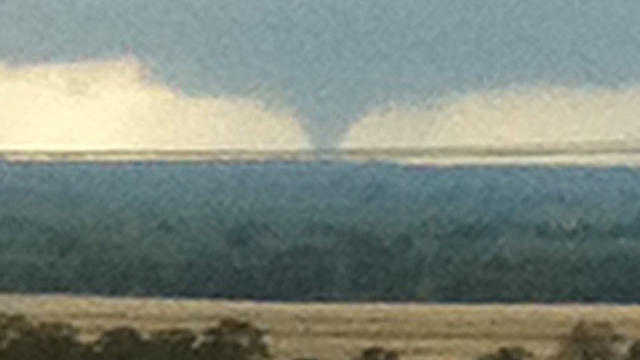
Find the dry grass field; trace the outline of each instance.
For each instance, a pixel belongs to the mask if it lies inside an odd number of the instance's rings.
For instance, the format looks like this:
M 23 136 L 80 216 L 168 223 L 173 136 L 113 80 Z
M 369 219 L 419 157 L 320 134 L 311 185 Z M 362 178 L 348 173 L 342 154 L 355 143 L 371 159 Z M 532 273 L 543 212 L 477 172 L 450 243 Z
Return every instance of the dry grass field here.
M 216 324 L 219 319 L 230 316 L 249 321 L 269 330 L 270 347 L 278 359 L 292 359 L 296 357 L 314 356 L 320 359 L 350 359 L 366 346 L 379 345 L 399 350 L 403 359 L 474 359 L 477 355 L 492 351 L 502 345 L 522 345 L 541 357 L 551 354 L 556 350 L 558 338 L 564 335 L 581 319 L 611 321 L 620 332 L 640 338 L 640 306 L 584 305 L 433 305 L 411 304 L 295 304 L 192 300 L 139 299 L 119 298 L 54 296 L 0 295 L 0 311 L 25 314 L 35 320 L 63 320 L 78 326 L 86 338 L 92 338 L 104 329 L 120 325 L 133 325 L 141 331 L 174 327 L 200 329 Z

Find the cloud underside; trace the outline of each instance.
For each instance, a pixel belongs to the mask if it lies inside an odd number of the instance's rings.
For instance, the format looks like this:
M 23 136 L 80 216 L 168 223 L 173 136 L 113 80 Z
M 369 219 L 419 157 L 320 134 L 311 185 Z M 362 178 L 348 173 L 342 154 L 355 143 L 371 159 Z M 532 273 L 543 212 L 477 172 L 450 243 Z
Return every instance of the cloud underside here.
M 136 151 L 159 151 L 161 157 L 173 152 L 178 155 L 189 151 L 221 152 L 223 160 L 244 159 L 263 159 L 262 153 L 281 154 L 288 159 L 313 160 L 320 156 L 331 159 L 444 165 L 459 164 L 640 164 L 640 121 L 640 88 L 586 89 L 544 86 L 504 89 L 447 97 L 432 106 L 390 106 L 373 110 L 354 123 L 339 147 L 326 153 L 313 152 L 307 135 L 292 111 L 270 108 L 257 99 L 232 97 L 190 97 L 152 80 L 148 70 L 133 57 L 108 61 L 90 61 L 66 64 L 41 64 L 14 67 L 0 64 L 0 152 L 28 152 L 101 151 L 116 158 L 137 159 Z
M 640 89 L 632 88 L 614 90 L 608 89 L 578 89 L 539 86 L 476 93 L 446 99 L 429 108 L 391 106 L 370 112 L 352 127 L 345 138 L 341 148 L 358 155 L 359 159 L 366 159 L 366 149 L 378 149 L 368 154 L 379 159 L 393 159 L 398 162 L 446 164 L 467 163 L 492 164 L 530 163 L 585 164 L 640 164 L 640 155 L 635 151 L 640 149 Z
M 40 151 L 97 150 L 238 150 L 259 151 L 289 149 L 306 149 L 310 146 L 305 133 L 290 111 L 268 108 L 258 100 L 232 97 L 189 97 L 151 80 L 147 70 L 136 59 L 120 59 L 111 61 L 37 65 L 18 67 L 0 66 L 0 150 L 36 150 Z

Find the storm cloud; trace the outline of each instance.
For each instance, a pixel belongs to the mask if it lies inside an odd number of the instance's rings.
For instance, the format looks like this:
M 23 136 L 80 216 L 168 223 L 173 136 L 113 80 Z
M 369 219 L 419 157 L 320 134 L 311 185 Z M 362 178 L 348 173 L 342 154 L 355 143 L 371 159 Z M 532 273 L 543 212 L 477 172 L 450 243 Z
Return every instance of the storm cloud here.
M 151 150 L 248 150 L 255 151 L 308 149 L 309 143 L 306 135 L 291 111 L 271 108 L 257 99 L 228 96 L 189 96 L 153 80 L 149 69 L 133 57 L 112 60 L 21 66 L 0 65 L 0 149 L 7 150 Z
M 636 161 L 632 150 L 640 145 L 640 88 L 631 87 L 612 90 L 599 88 L 586 89 L 540 86 L 528 88 L 516 88 L 474 93 L 449 97 L 429 107 L 391 106 L 371 111 L 351 128 L 341 146 L 343 150 L 372 150 L 372 159 L 386 149 L 396 151 L 399 155 L 398 161 L 403 161 L 402 149 L 409 153 L 419 153 L 420 149 L 444 149 L 454 149 L 455 157 L 440 159 L 424 159 L 424 161 L 477 162 L 558 162 L 584 162 L 584 156 L 598 163 Z M 409 156 L 410 162 L 420 162 L 420 156 Z M 472 158 L 474 151 L 483 156 L 476 159 Z

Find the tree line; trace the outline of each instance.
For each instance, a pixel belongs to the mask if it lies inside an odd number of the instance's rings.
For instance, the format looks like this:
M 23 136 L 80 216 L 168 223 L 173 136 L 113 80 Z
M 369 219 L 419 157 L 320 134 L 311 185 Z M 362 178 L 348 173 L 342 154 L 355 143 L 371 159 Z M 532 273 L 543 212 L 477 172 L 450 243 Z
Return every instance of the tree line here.
M 640 288 L 633 286 L 640 273 L 640 225 L 622 224 L 600 227 L 584 221 L 577 221 L 563 227 L 555 223 L 535 223 L 483 222 L 480 218 L 452 223 L 437 217 L 426 218 L 419 227 L 400 233 L 379 234 L 369 229 L 322 224 L 309 225 L 296 239 L 283 238 L 268 224 L 253 221 L 234 224 L 210 239 L 185 236 L 186 231 L 169 219 L 158 219 L 154 230 L 143 239 L 107 231 L 95 234 L 69 233 L 52 231 L 30 232 L 37 224 L 18 218 L 0 218 L 0 291 L 30 293 L 57 292 L 106 295 L 161 296 L 298 301 L 349 301 L 520 302 L 604 301 L 635 302 L 640 298 Z

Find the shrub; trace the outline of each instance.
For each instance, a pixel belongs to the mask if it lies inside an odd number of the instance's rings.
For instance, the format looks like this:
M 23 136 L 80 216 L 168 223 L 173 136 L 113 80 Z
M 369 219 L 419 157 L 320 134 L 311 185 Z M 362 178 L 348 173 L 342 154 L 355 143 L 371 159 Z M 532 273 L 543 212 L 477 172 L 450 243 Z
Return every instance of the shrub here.
M 199 334 L 187 329 L 168 329 L 151 332 L 147 338 L 132 327 L 117 327 L 103 332 L 97 340 L 87 345 L 77 340 L 78 330 L 70 325 L 56 322 L 32 323 L 23 316 L 0 314 L 0 359 L 5 360 L 169 360 L 265 360 L 271 358 L 265 339 L 266 332 L 246 322 L 233 319 L 224 319 L 217 326 L 210 328 Z
M 186 360 L 195 359 L 195 343 L 198 337 L 196 333 L 190 330 L 184 329 L 166 329 L 152 332 L 150 336 L 150 345 L 151 357 L 155 360 L 171 360 L 175 359 Z
M 124 326 L 107 330 L 100 336 L 93 345 L 93 350 L 99 360 L 118 360 L 141 359 L 147 359 L 145 355 L 149 352 L 150 348 L 139 332 L 131 327 Z
M 387 349 L 383 347 L 375 346 L 364 349 L 359 356 L 353 360 L 398 360 L 400 359 L 399 355 L 397 351 Z
M 203 333 L 203 340 L 197 350 L 200 357 L 221 360 L 262 360 L 271 358 L 265 338 L 266 332 L 252 325 L 248 322 L 228 318 L 222 320 L 217 327 L 206 329 Z
M 619 346 L 624 342 L 625 337 L 615 332 L 613 325 L 605 321 L 593 321 L 595 322 L 580 321 L 572 330 L 570 334 L 562 340 L 560 350 L 556 356 L 556 360 L 612 360 L 625 358 L 626 354 L 620 352 L 628 350 Z
M 640 360 L 640 340 L 637 340 L 633 342 L 628 351 L 627 360 Z
M 4 360 L 22 359 L 39 360 L 86 360 L 90 352 L 89 347 L 76 340 L 77 329 L 67 324 L 55 322 L 37 324 L 29 321 L 23 316 L 0 314 L 0 358 Z
M 532 358 L 533 354 L 522 347 L 518 346 L 513 346 L 511 347 L 500 347 L 496 352 L 483 355 L 478 358 L 478 360 L 524 360 Z

